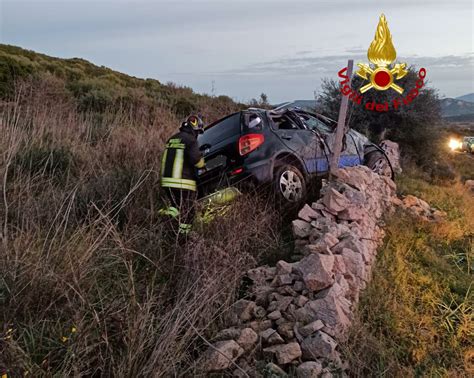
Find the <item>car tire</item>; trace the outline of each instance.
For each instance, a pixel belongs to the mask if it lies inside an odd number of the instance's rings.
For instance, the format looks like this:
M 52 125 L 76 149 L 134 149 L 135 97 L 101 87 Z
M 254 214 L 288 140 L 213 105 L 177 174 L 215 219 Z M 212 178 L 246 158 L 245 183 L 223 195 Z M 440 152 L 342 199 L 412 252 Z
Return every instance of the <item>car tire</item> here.
M 293 205 L 299 204 L 302 200 L 306 199 L 307 191 L 306 181 L 304 176 L 298 168 L 292 165 L 285 164 L 276 168 L 274 178 L 274 190 L 278 198 L 282 204 Z
M 382 176 L 386 176 L 392 178 L 393 174 L 389 161 L 383 153 L 379 151 L 373 151 L 366 156 L 364 160 L 365 160 L 365 165 L 373 171 L 378 174 Z

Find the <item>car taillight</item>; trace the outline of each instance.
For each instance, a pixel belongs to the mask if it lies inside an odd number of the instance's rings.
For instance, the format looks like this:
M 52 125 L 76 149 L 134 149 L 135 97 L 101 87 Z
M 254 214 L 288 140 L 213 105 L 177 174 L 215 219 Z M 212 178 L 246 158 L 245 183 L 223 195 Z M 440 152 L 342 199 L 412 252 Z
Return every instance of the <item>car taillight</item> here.
M 239 152 L 241 156 L 245 155 L 249 153 L 259 147 L 264 141 L 264 136 L 261 134 L 248 134 L 241 137 L 240 136 L 239 143 Z

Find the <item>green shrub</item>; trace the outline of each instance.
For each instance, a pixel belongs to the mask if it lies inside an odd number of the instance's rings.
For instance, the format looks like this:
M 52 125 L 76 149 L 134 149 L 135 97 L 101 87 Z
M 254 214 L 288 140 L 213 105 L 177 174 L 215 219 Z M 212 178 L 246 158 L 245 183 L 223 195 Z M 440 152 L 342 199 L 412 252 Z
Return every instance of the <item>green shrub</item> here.
M 32 175 L 42 174 L 60 179 L 64 178 L 66 174 L 72 171 L 74 167 L 74 159 L 73 155 L 69 149 L 63 146 L 59 147 L 54 147 L 38 146 L 32 145 L 18 152 L 13 162 L 13 166 L 22 172 Z

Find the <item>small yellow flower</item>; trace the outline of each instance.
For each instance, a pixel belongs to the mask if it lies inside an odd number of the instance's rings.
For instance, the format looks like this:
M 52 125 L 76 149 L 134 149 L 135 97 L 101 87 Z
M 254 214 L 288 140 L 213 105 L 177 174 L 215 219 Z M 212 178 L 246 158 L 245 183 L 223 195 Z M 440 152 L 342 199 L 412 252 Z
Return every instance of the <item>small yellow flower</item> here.
M 1 378 L 8 378 L 7 374 L 5 373 L 3 374 L 2 374 Z
M 61 341 L 62 339 L 63 344 L 64 343 L 68 340 L 68 337 L 62 336 Z
M 71 329 L 71 333 L 76 333 L 77 331 L 76 327 L 73 326 Z

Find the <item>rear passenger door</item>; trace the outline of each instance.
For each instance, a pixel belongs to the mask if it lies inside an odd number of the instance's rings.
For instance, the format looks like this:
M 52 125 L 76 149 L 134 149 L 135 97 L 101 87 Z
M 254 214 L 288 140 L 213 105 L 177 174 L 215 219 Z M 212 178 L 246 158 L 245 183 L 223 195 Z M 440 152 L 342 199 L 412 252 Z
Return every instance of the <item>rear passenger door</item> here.
M 282 142 L 297 156 L 304 162 L 305 168 L 307 173 L 312 174 L 317 173 L 317 159 L 320 154 L 321 156 L 321 149 L 319 141 L 316 135 L 310 130 L 306 128 L 293 112 L 285 112 L 280 117 L 272 119 L 272 128 Z

